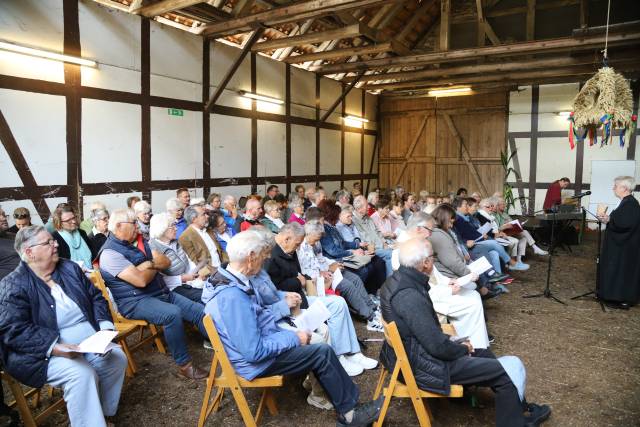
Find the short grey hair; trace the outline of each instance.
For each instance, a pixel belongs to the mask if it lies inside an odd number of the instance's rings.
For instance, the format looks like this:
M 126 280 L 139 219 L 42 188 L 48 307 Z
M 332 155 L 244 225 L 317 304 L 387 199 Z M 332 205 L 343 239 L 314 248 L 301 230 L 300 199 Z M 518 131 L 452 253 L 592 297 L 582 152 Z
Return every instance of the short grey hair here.
M 184 214 L 183 214 L 185 221 L 188 225 L 192 224 L 192 223 L 199 214 L 198 209 L 203 209 L 203 207 L 201 206 L 189 206 L 184 210 Z
M 354 199 L 353 204 L 354 209 L 358 210 L 359 209 L 367 204 L 367 198 L 366 200 L 364 196 L 358 196 Z M 371 195 L 373 193 L 370 193 L 370 197 Z
M 635 188 L 635 181 L 633 177 L 629 176 L 619 176 L 614 179 L 614 183 L 621 186 L 626 188 L 629 192 L 633 192 Z
M 314 221 L 309 222 L 305 223 L 304 227 L 304 231 L 307 236 L 320 234 L 321 236 L 324 232 L 324 227 L 320 222 Z
M 225 195 L 222 199 L 222 204 L 223 206 L 231 202 L 236 203 L 236 198 L 232 195 Z
M 233 236 L 227 245 L 226 249 L 230 262 L 242 262 L 247 259 L 251 253 L 258 254 L 262 253 L 268 246 L 268 245 L 261 233 L 257 232 L 254 230 L 247 230 Z
M 196 197 L 195 197 L 190 200 L 190 206 L 203 206 L 206 204 L 206 200 L 204 198 Z
M 435 222 L 431 215 L 421 211 L 412 214 L 407 223 L 407 229 L 414 229 L 420 227 L 426 227 L 429 223 L 434 224 Z
M 253 225 L 248 230 L 256 233 L 260 235 L 264 242 L 266 246 L 263 250 L 267 248 L 267 246 L 270 251 L 274 247 L 276 243 L 274 238 L 275 234 L 265 227 L 258 225 Z
M 176 198 L 171 198 L 166 201 L 165 206 L 167 211 L 171 212 L 172 211 L 177 211 L 183 209 L 183 204 Z
M 485 208 L 494 204 L 495 202 L 491 199 L 493 198 L 483 198 L 479 203 L 479 207 L 481 208 Z
M 350 192 L 344 189 L 341 189 L 336 195 L 336 201 L 340 201 L 340 199 L 346 197 L 349 201 L 351 196 Z
M 14 244 L 14 248 L 20 256 L 23 261 L 27 261 L 24 258 L 24 252 L 27 248 L 32 242 L 38 234 L 42 233 L 47 231 L 45 227 L 40 225 L 33 225 L 24 227 L 19 230 L 15 237 Z
M 151 205 L 147 202 L 143 200 L 137 202 L 133 205 L 133 209 L 136 214 L 146 213 L 151 212 Z
M 303 206 L 303 200 L 298 197 L 294 197 L 296 198 L 291 198 L 288 204 L 288 207 L 292 210 L 298 207 Z
M 135 212 L 131 209 L 123 208 L 125 209 L 118 209 L 112 212 L 110 216 L 108 225 L 108 229 L 111 233 L 115 233 L 118 224 L 122 222 L 131 222 L 136 221 L 136 217 Z
M 305 229 L 300 224 L 296 222 L 292 222 L 292 223 L 285 224 L 282 228 L 280 228 L 279 234 L 285 235 L 286 234 L 292 234 L 299 237 L 305 235 Z
M 153 216 L 150 221 L 149 230 L 149 237 L 152 239 L 158 239 L 164 235 L 167 230 L 176 220 L 166 212 L 162 212 Z
M 109 217 L 109 213 L 106 209 L 102 208 L 98 208 L 100 209 L 95 209 L 91 211 L 90 217 L 91 221 L 95 224 L 102 217 L 106 216 L 107 218 Z
M 98 209 L 106 209 L 106 205 L 103 202 L 99 201 L 94 201 L 89 205 L 90 211 L 92 211 Z
M 341 210 L 341 214 L 344 213 L 353 213 L 353 207 L 350 205 L 344 205 Z
M 432 249 L 430 244 L 426 239 L 414 238 L 398 244 L 399 252 L 399 261 L 401 266 L 412 268 L 417 268 L 421 266 L 425 259 L 432 255 Z
M 366 199 L 368 202 L 373 204 L 375 199 L 378 198 L 379 198 L 379 194 L 376 192 L 370 192 L 367 197 Z M 355 200 L 354 202 L 354 207 L 355 205 Z

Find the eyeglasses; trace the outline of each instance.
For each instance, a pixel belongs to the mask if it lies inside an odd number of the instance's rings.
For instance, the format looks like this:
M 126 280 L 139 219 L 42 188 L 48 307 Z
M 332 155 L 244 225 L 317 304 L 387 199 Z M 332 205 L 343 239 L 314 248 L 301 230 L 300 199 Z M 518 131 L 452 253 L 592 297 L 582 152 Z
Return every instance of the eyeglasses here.
M 110 219 L 107 217 L 100 217 L 102 218 L 97 218 L 97 221 L 107 221 Z
M 123 221 L 116 223 L 119 224 L 131 224 L 135 226 L 137 226 L 138 225 L 136 221 Z
M 56 244 L 57 243 L 55 239 L 49 239 L 49 240 L 31 245 L 26 248 L 32 248 L 38 246 L 42 246 L 47 245 L 52 246 Z
M 13 214 L 13 218 L 16 219 L 25 219 L 30 217 L 30 214 L 26 213 L 27 214 Z
M 65 220 L 61 220 L 62 223 L 74 222 L 76 221 L 76 217 L 74 216 L 72 217 L 71 217 Z
M 432 233 L 434 231 L 430 228 L 425 226 L 419 226 L 422 228 Z

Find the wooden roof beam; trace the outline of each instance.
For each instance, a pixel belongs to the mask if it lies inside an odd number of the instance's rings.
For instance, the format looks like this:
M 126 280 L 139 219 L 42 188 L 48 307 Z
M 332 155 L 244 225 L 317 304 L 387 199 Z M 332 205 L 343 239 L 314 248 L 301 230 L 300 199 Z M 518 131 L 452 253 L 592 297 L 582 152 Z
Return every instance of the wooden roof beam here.
M 320 42 L 328 40 L 349 38 L 364 35 L 368 38 L 375 38 L 375 31 L 371 29 L 362 22 L 333 30 L 313 32 L 290 37 L 284 37 L 270 40 L 259 43 L 253 46 L 252 51 L 265 51 L 288 47 Z
M 439 45 L 440 51 L 448 51 L 450 46 L 450 19 L 451 5 L 450 0 L 441 0 L 440 28 L 439 39 Z
M 217 23 L 213 23 L 205 26 L 202 32 L 203 35 L 216 38 L 248 31 L 257 25 L 273 26 L 279 24 L 305 20 L 311 18 L 317 18 L 339 12 L 378 6 L 390 2 L 405 1 L 403 0 L 306 0 L 308 1 L 298 2 L 281 6 L 265 11 Z
M 348 57 L 356 55 L 364 55 L 373 54 L 391 51 L 394 51 L 395 42 L 387 42 L 383 43 L 363 46 L 362 47 L 337 49 L 327 51 L 304 54 L 294 56 L 290 56 L 284 60 L 284 62 L 293 64 L 294 63 L 301 63 L 311 61 L 333 59 L 344 57 Z
M 536 0 L 527 0 L 526 24 L 526 40 L 535 40 L 535 24 L 536 4 Z
M 205 0 L 163 0 L 132 10 L 131 13 L 141 15 L 147 17 L 154 17 L 168 12 L 185 8 L 202 2 Z
M 518 43 L 486 47 L 459 49 L 447 52 L 441 52 L 376 59 L 345 64 L 335 64 L 316 67 L 311 70 L 323 74 L 331 74 L 372 69 L 385 69 L 400 66 L 416 66 L 466 60 L 474 60 L 484 56 L 501 56 L 520 55 L 590 49 L 596 47 L 601 47 L 604 43 L 604 35 L 586 37 L 570 37 Z M 636 43 L 640 40 L 640 32 L 609 34 L 609 45 L 622 45 Z
M 255 2 L 254 0 L 238 0 L 233 7 L 231 14 L 235 17 L 239 17 L 247 15 L 251 10 Z

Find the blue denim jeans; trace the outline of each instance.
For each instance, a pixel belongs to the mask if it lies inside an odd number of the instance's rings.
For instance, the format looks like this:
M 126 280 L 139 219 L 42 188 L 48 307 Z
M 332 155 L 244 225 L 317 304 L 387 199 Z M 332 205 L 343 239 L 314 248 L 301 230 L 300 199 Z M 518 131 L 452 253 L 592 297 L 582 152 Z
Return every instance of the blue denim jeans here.
M 170 292 L 157 297 L 146 297 L 119 305 L 120 312 L 127 317 L 135 319 L 142 319 L 154 324 L 163 326 L 165 339 L 173 358 L 178 365 L 184 365 L 192 359 L 188 352 L 186 342 L 183 321 L 187 321 L 197 326 L 203 336 L 208 337 L 203 324 L 204 312 L 204 305 L 192 301 L 174 292 Z
M 499 253 L 490 245 L 482 245 L 476 244 L 469 252 L 473 260 L 478 259 L 484 256 L 491 264 L 496 273 L 501 274 L 502 272 Z
M 386 276 L 387 278 L 391 276 L 393 274 L 393 270 L 391 262 L 392 249 L 390 248 L 386 248 L 388 249 L 376 249 L 375 251 L 375 255 L 376 255 L 384 260 L 385 264 L 386 272 Z

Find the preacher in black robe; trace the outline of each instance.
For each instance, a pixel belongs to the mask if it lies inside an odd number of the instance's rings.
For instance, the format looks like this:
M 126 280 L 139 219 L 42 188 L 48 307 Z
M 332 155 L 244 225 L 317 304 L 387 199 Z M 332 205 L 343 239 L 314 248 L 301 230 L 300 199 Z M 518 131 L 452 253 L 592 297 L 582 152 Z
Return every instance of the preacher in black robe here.
M 599 298 L 608 302 L 629 304 L 634 305 L 640 302 L 640 205 L 631 193 L 623 197 L 618 207 L 611 212 L 604 236 L 600 262 L 600 281 Z

